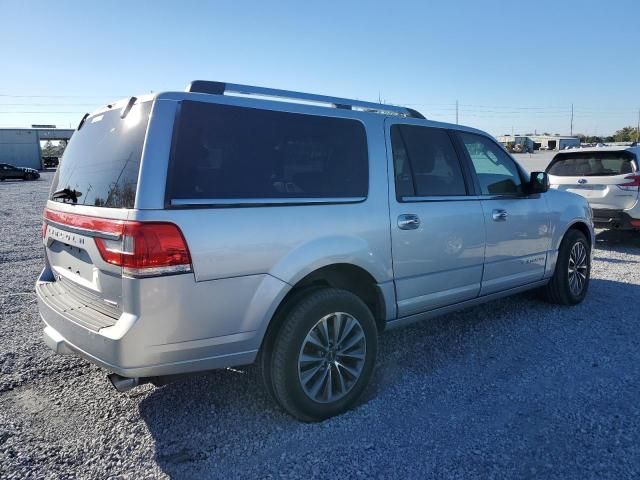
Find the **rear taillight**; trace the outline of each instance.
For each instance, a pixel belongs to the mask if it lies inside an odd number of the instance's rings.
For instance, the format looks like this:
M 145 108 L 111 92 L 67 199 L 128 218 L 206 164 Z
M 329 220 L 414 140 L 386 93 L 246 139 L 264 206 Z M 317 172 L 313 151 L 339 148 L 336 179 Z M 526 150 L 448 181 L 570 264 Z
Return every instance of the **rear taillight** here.
M 44 240 L 46 238 L 47 230 L 47 225 L 46 221 L 43 220 L 41 230 L 42 239 Z
M 631 175 L 624 177 L 625 180 L 629 180 L 629 182 L 617 185 L 620 189 L 632 191 L 636 190 L 640 190 L 640 175 Z
M 187 272 L 191 271 L 191 259 L 186 243 L 179 228 L 175 224 L 160 222 L 125 222 L 123 232 L 120 238 L 116 240 L 97 237 L 94 239 L 103 259 L 110 264 L 121 266 L 124 273 L 133 276 L 148 276 Z
M 54 211 L 48 209 L 44 211 L 46 220 L 75 228 L 93 237 L 103 260 L 110 264 L 122 267 L 123 274 L 136 277 L 144 277 L 191 272 L 191 259 L 187 244 L 178 226 L 167 222 L 148 222 L 112 220 Z

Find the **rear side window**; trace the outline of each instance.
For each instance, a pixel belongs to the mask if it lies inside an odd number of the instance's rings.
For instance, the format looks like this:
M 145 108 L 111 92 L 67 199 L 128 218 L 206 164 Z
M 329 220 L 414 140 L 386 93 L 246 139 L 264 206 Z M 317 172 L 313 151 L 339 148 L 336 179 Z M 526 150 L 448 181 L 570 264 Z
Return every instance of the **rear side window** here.
M 189 101 L 183 101 L 178 123 L 168 185 L 168 199 L 246 199 L 366 197 L 368 190 L 368 156 L 365 130 L 362 124 L 355 120 L 308 115 Z
M 633 173 L 638 169 L 635 163 L 635 157 L 632 153 L 624 151 L 616 152 L 575 152 L 558 154 L 547 169 L 547 173 L 558 176 L 612 176 Z
M 460 163 L 447 131 L 442 129 L 410 125 L 396 125 L 391 126 L 391 135 L 395 174 L 396 194 L 397 198 L 415 196 L 451 196 L 466 195 L 466 188 Z
M 523 193 L 522 180 L 517 165 L 505 151 L 494 142 L 484 136 L 463 132 L 458 132 L 460 137 L 469 155 L 478 178 L 483 195 L 510 195 Z

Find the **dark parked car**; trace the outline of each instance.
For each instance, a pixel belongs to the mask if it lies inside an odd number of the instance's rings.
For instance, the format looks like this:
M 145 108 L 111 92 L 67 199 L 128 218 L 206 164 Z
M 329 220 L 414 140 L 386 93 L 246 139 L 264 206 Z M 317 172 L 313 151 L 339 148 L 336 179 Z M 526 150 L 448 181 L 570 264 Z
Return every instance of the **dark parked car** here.
M 6 179 L 14 179 L 33 180 L 37 179 L 41 176 L 38 171 L 34 169 L 23 167 L 16 167 L 12 165 L 8 164 L 0 164 L 0 181 L 4 181 Z
M 43 157 L 43 163 L 45 168 L 55 168 L 59 165 L 59 161 L 58 157 L 50 156 L 45 156 L 47 157 Z

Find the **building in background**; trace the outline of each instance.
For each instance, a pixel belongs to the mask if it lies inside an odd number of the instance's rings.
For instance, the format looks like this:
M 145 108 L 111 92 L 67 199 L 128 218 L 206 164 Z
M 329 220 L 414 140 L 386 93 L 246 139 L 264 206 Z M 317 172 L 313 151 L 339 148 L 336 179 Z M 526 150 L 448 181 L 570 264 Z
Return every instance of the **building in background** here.
M 535 150 L 563 150 L 567 148 L 576 147 L 580 147 L 580 139 L 576 137 L 553 135 L 505 135 L 497 137 L 497 140 L 505 146 L 509 151 L 522 152 L 532 152 Z
M 34 126 L 34 128 L 0 128 L 0 163 L 6 163 L 16 166 L 40 169 L 44 168 L 42 154 L 41 142 L 62 140 L 68 142 L 74 131 L 73 129 L 59 129 L 54 126 L 45 126 L 48 128 L 40 128 L 40 126 Z
M 532 153 L 535 149 L 535 142 L 528 136 L 517 135 L 513 136 L 510 135 L 498 136 L 497 139 L 501 144 L 503 144 L 508 151 L 518 153 Z
M 562 150 L 571 147 L 580 147 L 580 139 L 576 137 L 566 136 L 537 135 L 535 135 L 530 137 L 534 142 L 536 146 L 536 149 L 555 150 Z

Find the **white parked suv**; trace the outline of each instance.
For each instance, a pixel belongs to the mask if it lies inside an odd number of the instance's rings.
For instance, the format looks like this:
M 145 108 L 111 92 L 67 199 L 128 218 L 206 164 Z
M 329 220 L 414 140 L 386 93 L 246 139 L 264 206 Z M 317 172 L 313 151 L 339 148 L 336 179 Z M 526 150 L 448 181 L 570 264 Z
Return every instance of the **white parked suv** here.
M 579 194 L 588 200 L 592 208 L 595 226 L 600 228 L 621 229 L 640 229 L 640 147 L 598 147 L 576 151 L 558 153 L 546 168 L 552 188 Z

